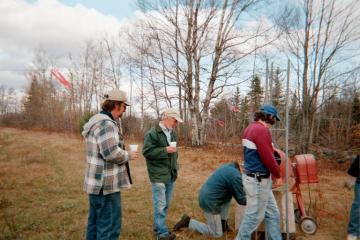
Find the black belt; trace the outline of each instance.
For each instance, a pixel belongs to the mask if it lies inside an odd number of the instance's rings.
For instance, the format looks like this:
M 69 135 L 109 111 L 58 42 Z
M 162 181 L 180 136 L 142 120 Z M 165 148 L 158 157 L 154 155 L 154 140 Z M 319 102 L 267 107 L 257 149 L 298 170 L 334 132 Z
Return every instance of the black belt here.
M 270 174 L 266 174 L 254 173 L 245 173 L 246 175 L 250 177 L 255 178 L 260 182 L 261 182 L 261 179 L 266 179 L 270 177 Z

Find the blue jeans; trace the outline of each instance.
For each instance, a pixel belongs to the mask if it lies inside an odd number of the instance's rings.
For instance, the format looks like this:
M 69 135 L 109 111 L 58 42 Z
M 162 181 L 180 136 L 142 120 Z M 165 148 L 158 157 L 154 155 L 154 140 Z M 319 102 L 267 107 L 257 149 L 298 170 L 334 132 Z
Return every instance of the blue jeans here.
M 221 220 L 227 220 L 229 211 L 230 201 L 225 203 L 224 203 L 221 208 L 221 213 L 219 214 L 213 214 L 205 212 L 205 216 L 207 220 L 207 225 L 192 218 L 191 219 L 189 225 L 189 229 L 194 230 L 202 234 L 207 235 L 213 237 L 220 237 L 223 235 L 222 228 Z
M 263 179 L 259 182 L 256 178 L 252 178 L 244 174 L 242 175 L 243 185 L 246 193 L 247 203 L 243 220 L 240 227 L 237 235 L 236 240 L 250 240 L 252 232 L 256 230 L 264 218 L 265 220 L 265 226 L 268 236 L 268 240 L 281 240 L 280 220 L 280 216 L 279 212 L 272 190 L 272 183 L 271 178 Z
M 350 220 L 348 226 L 348 234 L 349 234 L 360 237 L 360 178 L 358 178 L 355 184 L 354 192 L 355 194 L 354 200 L 352 204 L 350 215 Z
M 121 196 L 120 192 L 110 194 L 106 195 L 102 195 L 89 194 L 89 212 L 87 230 L 86 236 L 86 240 L 113 240 L 118 239 L 121 231 Z
M 169 235 L 169 230 L 167 226 L 166 227 L 166 222 L 167 212 L 173 195 L 174 183 L 173 181 L 170 181 L 166 183 L 151 183 L 152 185 L 153 208 L 154 212 L 153 218 L 154 224 L 154 233 L 159 237 L 163 237 Z

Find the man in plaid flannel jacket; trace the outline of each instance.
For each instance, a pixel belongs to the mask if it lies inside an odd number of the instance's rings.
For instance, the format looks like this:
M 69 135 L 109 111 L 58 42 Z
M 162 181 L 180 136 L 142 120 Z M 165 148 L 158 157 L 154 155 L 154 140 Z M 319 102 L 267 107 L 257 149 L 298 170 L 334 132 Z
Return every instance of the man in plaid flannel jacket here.
M 88 223 L 86 237 L 87 240 L 104 239 L 108 240 L 113 239 L 118 239 L 121 231 L 121 201 L 120 188 L 130 188 L 131 180 L 130 171 L 128 161 L 138 158 L 138 151 L 129 152 L 124 150 L 124 140 L 118 122 L 119 119 L 130 104 L 127 102 L 125 93 L 120 90 L 114 89 L 104 96 L 104 101 L 102 105 L 102 111 L 92 117 L 84 126 L 84 130 L 81 134 L 85 137 L 86 149 L 86 156 L 87 162 L 84 185 L 84 191 L 89 194 L 89 210 Z

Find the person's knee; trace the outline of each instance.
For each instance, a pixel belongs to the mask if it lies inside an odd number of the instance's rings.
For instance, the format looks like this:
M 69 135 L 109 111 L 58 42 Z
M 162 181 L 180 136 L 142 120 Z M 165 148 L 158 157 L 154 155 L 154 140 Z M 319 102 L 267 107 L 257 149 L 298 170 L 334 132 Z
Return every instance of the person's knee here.
M 221 223 L 218 227 L 218 225 L 214 226 L 209 226 L 208 224 L 208 231 L 209 235 L 215 238 L 219 238 L 223 236 L 223 232 L 222 230 Z
M 259 216 L 254 216 L 251 218 L 247 219 L 247 221 L 240 225 L 241 230 L 242 229 L 245 229 L 252 231 L 258 228 L 258 227 L 262 221 L 261 217 Z
M 273 219 L 275 220 L 280 218 L 280 213 L 278 209 L 275 210 L 270 213 L 267 213 L 266 216 L 266 218 Z
M 277 218 L 278 218 L 280 217 L 280 213 L 278 209 L 276 209 L 276 210 L 272 212 L 272 215 Z
M 223 236 L 223 232 L 221 231 L 213 231 L 212 233 L 212 237 L 219 238 L 221 238 Z

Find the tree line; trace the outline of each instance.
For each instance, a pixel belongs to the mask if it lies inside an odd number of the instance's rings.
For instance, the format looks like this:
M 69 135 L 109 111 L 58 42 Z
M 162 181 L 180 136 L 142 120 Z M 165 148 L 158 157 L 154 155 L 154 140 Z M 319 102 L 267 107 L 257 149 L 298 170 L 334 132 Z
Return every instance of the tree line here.
M 327 1 L 302 0 L 279 4 L 278 10 L 268 17 L 272 21 L 264 21 L 258 12 L 266 11 L 268 2 L 250 0 L 216 1 L 194 0 L 168 0 L 149 1 L 137 1 L 142 14 L 116 37 L 105 36 L 101 41 L 86 43 L 82 54 L 75 56 L 69 54 L 65 60 L 51 58 L 45 51 L 37 51 L 31 69 L 26 73 L 29 84 L 26 97 L 16 104 L 16 111 L 11 111 L 5 100 L 12 95 L 0 90 L 0 101 L 2 124 L 18 123 L 26 127 L 79 131 L 80 126 L 90 115 L 99 110 L 102 95 L 108 88 L 124 87 L 124 78 L 128 78 L 129 97 L 137 106 L 128 110 L 124 126 L 128 133 L 141 135 L 155 120 L 160 118 L 161 110 L 167 107 L 177 107 L 185 123 L 179 130 L 181 137 L 191 146 L 201 146 L 210 141 L 228 141 L 241 136 L 241 132 L 251 120 L 253 112 L 266 102 L 276 105 L 285 118 L 285 58 L 291 62 L 290 121 L 291 142 L 296 143 L 296 152 L 307 152 L 315 143 L 347 150 L 359 134 L 359 64 L 351 61 L 359 52 L 353 48 L 359 40 L 360 32 L 356 19 L 359 15 L 359 2 L 354 0 L 341 3 L 335 0 Z M 73 88 L 66 90 L 57 84 L 49 70 L 65 63 L 64 71 Z M 282 121 L 273 133 L 280 138 L 284 133 L 280 130 L 285 127 Z M 268 61 L 276 63 L 277 67 L 269 66 Z M 266 66 L 265 72 L 258 66 Z

